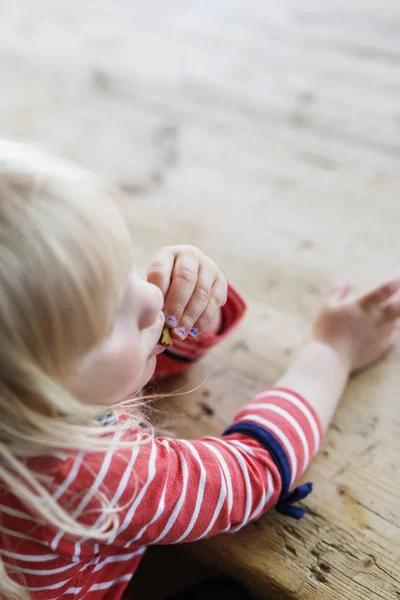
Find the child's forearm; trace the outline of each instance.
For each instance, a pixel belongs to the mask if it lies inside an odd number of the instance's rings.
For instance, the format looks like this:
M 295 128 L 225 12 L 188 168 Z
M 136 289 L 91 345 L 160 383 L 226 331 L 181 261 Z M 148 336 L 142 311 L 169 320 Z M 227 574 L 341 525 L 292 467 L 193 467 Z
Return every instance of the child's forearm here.
M 330 345 L 318 341 L 314 341 L 308 344 L 294 364 L 288 370 L 277 383 L 277 386 L 289 388 L 306 398 L 318 414 L 324 431 L 328 428 L 347 383 L 350 372 L 350 366 L 345 359 Z

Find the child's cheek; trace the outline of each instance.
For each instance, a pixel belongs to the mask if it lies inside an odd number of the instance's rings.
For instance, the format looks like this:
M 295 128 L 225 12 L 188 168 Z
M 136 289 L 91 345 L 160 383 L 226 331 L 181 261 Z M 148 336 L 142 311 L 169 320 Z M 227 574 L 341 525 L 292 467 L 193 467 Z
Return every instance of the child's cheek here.
M 147 383 L 154 369 L 153 362 L 153 360 L 149 360 L 140 353 L 137 348 L 131 348 L 121 360 L 121 365 L 123 372 L 121 375 L 121 380 L 124 380 L 130 388 L 135 387 L 135 391 Z M 151 371 L 150 375 L 147 374 L 151 366 Z

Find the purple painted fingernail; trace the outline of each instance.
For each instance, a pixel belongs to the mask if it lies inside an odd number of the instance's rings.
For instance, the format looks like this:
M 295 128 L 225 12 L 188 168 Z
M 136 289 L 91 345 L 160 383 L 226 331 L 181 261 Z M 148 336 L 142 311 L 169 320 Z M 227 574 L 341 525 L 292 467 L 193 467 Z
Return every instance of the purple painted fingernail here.
M 196 328 L 192 328 L 190 331 L 190 335 L 193 337 L 196 337 L 198 334 L 198 330 Z
M 177 320 L 175 316 L 167 316 L 166 319 L 166 323 L 172 326 L 176 325 L 177 324 Z
M 180 328 L 175 329 L 175 331 L 183 340 L 186 336 L 186 332 L 185 328 L 182 327 Z

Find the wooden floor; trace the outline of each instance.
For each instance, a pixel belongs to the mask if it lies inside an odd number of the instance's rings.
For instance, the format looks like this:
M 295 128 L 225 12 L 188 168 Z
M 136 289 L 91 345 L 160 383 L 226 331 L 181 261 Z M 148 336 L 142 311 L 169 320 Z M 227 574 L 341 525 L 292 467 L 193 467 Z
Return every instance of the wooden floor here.
M 308 324 L 328 284 L 343 272 L 349 275 L 360 290 L 400 265 L 400 5 L 397 0 L 285 0 L 174 0 L 70 2 L 2 0 L 0 23 L 0 134 L 33 140 L 102 172 L 127 192 L 129 219 L 142 262 L 161 245 L 192 242 L 211 254 L 249 301 L 249 315 L 240 333 L 194 374 L 188 383 L 195 385 L 208 376 L 206 387 L 191 400 L 177 402 L 186 415 L 176 426 L 185 436 L 221 431 L 237 407 L 261 386 L 270 384 L 280 374 L 307 335 Z M 400 599 L 400 350 L 396 350 L 387 360 L 353 382 L 309 476 L 319 483 L 309 503 L 311 515 L 298 525 L 272 515 L 238 535 L 216 541 L 214 560 L 231 561 L 232 569 L 262 597 L 322 600 L 345 599 Z M 199 402 L 205 390 L 213 415 L 201 411 Z M 210 556 L 210 545 L 197 554 Z

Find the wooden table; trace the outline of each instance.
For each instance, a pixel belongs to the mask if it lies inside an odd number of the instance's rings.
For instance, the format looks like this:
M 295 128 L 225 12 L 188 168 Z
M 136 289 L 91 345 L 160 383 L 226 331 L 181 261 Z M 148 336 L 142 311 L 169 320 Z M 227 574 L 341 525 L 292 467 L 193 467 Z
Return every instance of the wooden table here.
M 274 511 L 234 536 L 225 535 L 186 547 L 187 551 L 207 564 L 246 583 L 259 598 L 331 600 L 339 598 L 371 599 L 400 597 L 400 495 L 399 462 L 400 457 L 398 396 L 392 391 L 399 379 L 391 367 L 398 355 L 353 380 L 326 438 L 320 454 L 304 477 L 315 482 L 314 492 L 305 502 L 309 514 L 300 522 L 279 515 Z M 220 433 L 229 422 L 232 414 L 250 395 L 277 378 L 286 366 L 289 356 L 297 345 L 295 319 L 251 303 L 248 317 L 241 330 L 186 376 L 170 382 L 165 390 L 192 389 L 204 381 L 200 388 L 191 395 L 170 400 L 164 414 L 165 424 L 188 438 Z
M 193 394 L 165 402 L 175 411 L 173 427 L 186 437 L 222 432 L 241 403 L 280 376 L 307 335 L 309 321 L 330 281 L 345 271 L 361 290 L 399 265 L 400 215 L 400 78 L 399 7 L 398 0 L 351 2 L 340 0 L 236 0 L 213 2 L 100 0 L 94 5 L 71 0 L 68 4 L 14 0 L 2 8 L 8 18 L 0 22 L 0 128 L 4 134 L 38 141 L 105 174 L 124 189 L 130 198 L 127 208 L 134 239 L 142 261 L 160 246 L 177 242 L 197 244 L 211 254 L 249 301 L 249 315 L 239 331 L 174 387 L 203 385 Z M 394 600 L 400 597 L 400 355 L 397 349 L 383 362 L 352 381 L 320 453 L 305 477 L 315 482 L 315 492 L 307 499 L 308 515 L 299 523 L 272 513 L 234 536 L 224 536 L 186 548 L 189 553 L 226 569 L 250 585 L 260 598 Z

